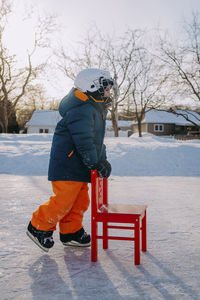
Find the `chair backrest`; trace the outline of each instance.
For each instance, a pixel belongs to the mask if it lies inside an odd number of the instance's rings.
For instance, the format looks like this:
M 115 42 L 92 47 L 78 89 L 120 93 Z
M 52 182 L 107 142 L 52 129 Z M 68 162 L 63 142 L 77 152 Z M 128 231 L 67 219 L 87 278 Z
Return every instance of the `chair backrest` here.
M 91 173 L 91 185 L 92 197 L 91 202 L 93 212 L 95 212 L 99 211 L 102 207 L 102 206 L 107 204 L 108 182 L 107 178 L 103 178 L 99 177 L 97 172 L 96 170 L 92 170 Z

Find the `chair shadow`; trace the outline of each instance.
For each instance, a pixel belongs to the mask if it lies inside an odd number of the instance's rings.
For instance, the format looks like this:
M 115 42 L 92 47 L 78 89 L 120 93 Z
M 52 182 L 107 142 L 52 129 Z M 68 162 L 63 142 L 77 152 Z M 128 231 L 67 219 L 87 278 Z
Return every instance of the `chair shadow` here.
M 177 276 L 156 258 L 148 252 L 143 253 L 148 259 L 152 261 L 153 264 L 163 272 L 165 276 L 164 278 L 156 274 L 156 275 L 146 269 L 142 264 L 137 266 L 132 265 L 143 275 L 142 278 L 134 275 L 130 273 L 124 265 L 118 259 L 114 254 L 114 253 L 109 251 L 107 254 L 108 256 L 116 266 L 123 276 L 127 278 L 128 283 L 133 286 L 133 287 L 141 298 L 142 299 L 147 298 L 146 292 L 149 292 L 148 289 L 143 290 L 143 283 L 145 282 L 149 284 L 154 287 L 157 291 L 163 298 L 168 300 L 171 299 L 177 299 L 175 294 L 171 294 L 165 287 L 171 285 L 171 287 L 175 286 L 185 294 L 183 295 L 188 295 L 188 299 L 200 300 L 200 296 L 196 294 L 196 293 L 191 287 L 186 284 Z
M 182 280 L 177 276 L 163 264 L 155 257 L 151 254 L 148 252 L 144 254 L 161 270 L 169 277 L 168 281 L 171 282 L 177 286 L 183 291 L 185 295 L 187 295 L 193 299 L 196 300 L 200 300 L 200 295 L 197 295 L 195 291 Z M 142 266 L 141 271 L 144 272 L 144 276 L 146 271 Z M 148 276 L 148 273 L 147 274 Z
M 55 260 L 49 257 L 49 255 L 45 254 L 38 259 L 33 263 L 29 269 L 29 274 L 33 281 L 31 287 L 32 295 L 33 299 L 37 300 L 42 299 L 40 300 L 49 299 L 47 300 L 54 299 L 72 299 L 72 292 L 60 276 L 58 272 L 58 266 Z

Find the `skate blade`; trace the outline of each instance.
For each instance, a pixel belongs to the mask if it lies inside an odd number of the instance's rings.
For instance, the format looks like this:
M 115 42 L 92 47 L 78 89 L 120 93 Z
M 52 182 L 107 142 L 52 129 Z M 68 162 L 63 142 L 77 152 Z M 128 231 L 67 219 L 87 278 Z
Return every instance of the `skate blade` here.
M 64 246 L 70 246 L 74 247 L 72 246 L 77 247 L 90 247 L 91 245 L 91 243 L 90 242 L 85 244 L 82 244 L 75 241 L 71 241 L 67 242 L 62 242 Z
M 34 237 L 27 229 L 26 233 L 29 238 L 39 247 L 44 251 L 47 252 L 49 251 L 49 249 L 42 246 L 39 242 L 36 237 Z

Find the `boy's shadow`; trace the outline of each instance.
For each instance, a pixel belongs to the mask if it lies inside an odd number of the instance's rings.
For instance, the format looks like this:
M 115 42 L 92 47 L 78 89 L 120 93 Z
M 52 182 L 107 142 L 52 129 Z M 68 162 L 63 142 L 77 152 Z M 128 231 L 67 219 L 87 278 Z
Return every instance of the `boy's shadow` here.
M 119 294 L 116 287 L 102 268 L 101 264 L 97 261 L 96 263 L 91 262 L 91 248 L 86 248 L 64 247 L 65 254 L 64 259 L 71 281 L 74 290 L 76 295 L 76 299 L 108 299 L 108 290 L 110 295 L 112 299 L 122 299 L 122 295 Z
M 48 299 L 48 300 L 57 298 L 55 299 L 73 299 L 71 291 L 67 286 L 66 284 L 60 276 L 58 272 L 58 266 L 55 260 L 51 259 L 49 255 L 46 254 L 37 259 L 31 266 L 29 270 L 29 274 L 33 281 L 31 286 L 32 294 L 33 299 L 38 299 L 36 300 L 43 299 Z
M 46 254 L 37 259 L 31 266 L 29 270 L 29 274 L 33 281 L 31 286 L 32 294 L 32 299 L 38 300 L 70 299 L 74 298 L 78 299 L 94 299 L 94 294 L 96 299 L 103 299 L 108 297 L 108 289 L 112 299 L 122 299 L 122 297 L 117 290 L 108 276 L 102 268 L 100 262 L 92 263 L 91 260 L 91 248 L 86 248 L 64 247 L 64 259 L 65 263 L 62 267 L 66 269 L 66 276 L 68 276 L 70 280 L 70 288 L 59 274 L 59 270 L 56 261 Z

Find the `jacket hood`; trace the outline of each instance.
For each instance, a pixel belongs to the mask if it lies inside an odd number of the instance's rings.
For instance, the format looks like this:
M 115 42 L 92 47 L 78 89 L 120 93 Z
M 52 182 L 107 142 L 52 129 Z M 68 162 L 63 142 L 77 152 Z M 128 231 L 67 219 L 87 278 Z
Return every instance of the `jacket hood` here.
M 61 100 L 59 107 L 59 112 L 62 117 L 64 117 L 66 113 L 72 109 L 85 104 L 86 103 L 92 103 L 96 105 L 94 106 L 98 106 L 99 109 L 103 111 L 104 110 L 103 103 L 101 102 L 96 102 L 95 99 L 92 99 L 82 92 L 74 88 L 72 88 L 68 94 Z

